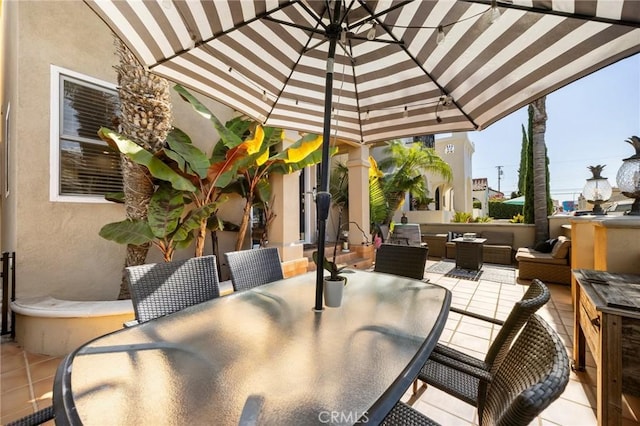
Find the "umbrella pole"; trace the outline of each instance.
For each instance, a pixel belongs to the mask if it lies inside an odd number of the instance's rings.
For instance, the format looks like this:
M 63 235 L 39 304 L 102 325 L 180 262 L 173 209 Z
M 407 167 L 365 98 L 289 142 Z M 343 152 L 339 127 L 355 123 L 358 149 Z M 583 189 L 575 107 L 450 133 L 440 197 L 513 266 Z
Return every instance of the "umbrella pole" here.
M 323 311 L 323 305 L 322 300 L 324 279 L 323 262 L 325 255 L 326 222 L 328 218 L 331 196 L 328 191 L 329 177 L 329 155 L 331 124 L 331 115 L 333 84 L 333 75 L 335 55 L 337 41 L 340 35 L 341 28 L 339 23 L 340 19 L 341 2 L 336 0 L 333 17 L 333 21 L 327 29 L 327 36 L 329 40 L 329 47 L 326 68 L 323 136 L 321 170 L 320 173 L 320 187 L 316 197 L 318 240 L 318 253 L 319 265 L 317 265 L 315 301 L 314 311 Z

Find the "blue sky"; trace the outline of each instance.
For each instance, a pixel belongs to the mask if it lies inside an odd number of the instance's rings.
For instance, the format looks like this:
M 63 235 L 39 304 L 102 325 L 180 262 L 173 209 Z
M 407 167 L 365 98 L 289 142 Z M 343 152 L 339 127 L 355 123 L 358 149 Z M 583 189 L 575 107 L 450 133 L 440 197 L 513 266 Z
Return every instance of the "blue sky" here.
M 587 167 L 591 165 L 605 164 L 603 175 L 608 178 L 612 186 L 616 186 L 615 179 L 623 158 L 627 158 L 635 152 L 632 146 L 624 141 L 634 135 L 640 136 L 640 55 L 635 55 L 598 71 L 566 86 L 547 96 L 546 104 L 548 117 L 545 138 L 550 165 L 550 180 L 552 197 L 560 201 L 577 199 L 587 179 L 591 174 Z M 498 189 L 498 166 L 502 166 L 503 174 L 500 181 L 500 190 L 508 197 L 517 187 L 518 174 L 522 136 L 521 125 L 527 125 L 527 107 L 513 113 L 479 132 L 469 132 L 468 136 L 475 146 L 472 165 L 474 178 L 487 177 L 491 188 Z

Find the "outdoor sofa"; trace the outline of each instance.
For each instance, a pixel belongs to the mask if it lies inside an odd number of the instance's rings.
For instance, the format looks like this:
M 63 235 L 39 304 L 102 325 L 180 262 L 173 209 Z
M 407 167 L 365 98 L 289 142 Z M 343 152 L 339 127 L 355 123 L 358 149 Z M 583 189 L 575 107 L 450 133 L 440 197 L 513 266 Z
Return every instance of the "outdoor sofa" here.
M 544 282 L 550 282 L 562 284 L 570 284 L 571 273 L 570 254 L 571 240 L 565 236 L 561 236 L 555 241 L 551 240 L 546 243 L 553 245 L 550 251 L 543 249 L 544 243 L 535 247 L 539 249 L 523 247 L 517 250 L 515 258 L 518 262 L 519 278 L 529 280 L 536 278 Z

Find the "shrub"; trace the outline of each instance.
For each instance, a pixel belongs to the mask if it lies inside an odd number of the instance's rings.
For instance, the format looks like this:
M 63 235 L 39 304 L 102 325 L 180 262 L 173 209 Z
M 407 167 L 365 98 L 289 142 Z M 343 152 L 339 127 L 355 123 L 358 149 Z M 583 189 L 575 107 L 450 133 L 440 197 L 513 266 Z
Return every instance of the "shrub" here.
M 510 223 L 524 223 L 524 217 L 522 214 L 518 213 L 509 220 Z

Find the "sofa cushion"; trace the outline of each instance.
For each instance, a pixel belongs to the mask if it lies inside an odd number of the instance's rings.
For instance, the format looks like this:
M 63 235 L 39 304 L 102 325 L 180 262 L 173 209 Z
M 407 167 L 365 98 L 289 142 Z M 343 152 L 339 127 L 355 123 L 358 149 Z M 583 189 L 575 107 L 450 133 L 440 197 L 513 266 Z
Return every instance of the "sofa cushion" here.
M 554 245 L 550 254 L 553 258 L 560 259 L 564 259 L 568 257 L 569 251 L 571 244 L 571 240 L 566 237 L 560 236 L 557 241 Z
M 495 231 L 485 231 L 481 233 L 481 237 L 486 239 L 484 245 L 489 245 L 512 246 L 513 244 L 513 232 Z
M 567 265 L 568 263 L 568 258 L 555 258 L 549 253 L 542 253 L 530 248 L 523 248 L 518 249 L 516 253 L 516 260 L 534 263 L 548 264 Z

